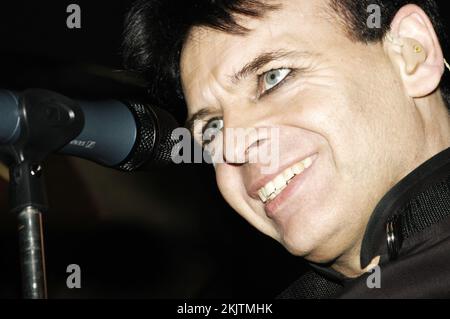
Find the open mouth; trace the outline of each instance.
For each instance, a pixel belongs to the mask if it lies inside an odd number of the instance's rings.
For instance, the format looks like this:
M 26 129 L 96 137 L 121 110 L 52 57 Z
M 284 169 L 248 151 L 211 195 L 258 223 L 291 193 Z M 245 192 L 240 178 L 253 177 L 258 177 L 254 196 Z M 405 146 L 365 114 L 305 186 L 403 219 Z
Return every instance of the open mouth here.
M 270 181 L 264 186 L 258 190 L 258 195 L 263 203 L 267 203 L 275 199 L 287 186 L 292 180 L 296 176 L 301 174 L 308 168 L 312 165 L 315 154 L 297 163 L 286 169 L 272 180 Z

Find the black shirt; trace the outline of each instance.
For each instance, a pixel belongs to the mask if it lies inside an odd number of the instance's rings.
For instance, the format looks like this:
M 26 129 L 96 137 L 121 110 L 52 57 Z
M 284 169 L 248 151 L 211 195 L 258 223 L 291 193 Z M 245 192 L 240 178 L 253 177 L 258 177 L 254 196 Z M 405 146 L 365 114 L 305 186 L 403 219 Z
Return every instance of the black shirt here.
M 364 270 L 375 256 L 380 256 L 379 271 L 379 289 L 367 284 L 373 282 L 375 273 L 371 272 L 354 279 L 347 278 L 327 266 L 311 264 L 312 270 L 304 275 L 280 295 L 280 299 L 327 298 L 450 298 L 450 148 L 430 159 L 409 174 L 392 188 L 381 200 L 376 207 L 366 228 L 361 249 L 361 265 Z

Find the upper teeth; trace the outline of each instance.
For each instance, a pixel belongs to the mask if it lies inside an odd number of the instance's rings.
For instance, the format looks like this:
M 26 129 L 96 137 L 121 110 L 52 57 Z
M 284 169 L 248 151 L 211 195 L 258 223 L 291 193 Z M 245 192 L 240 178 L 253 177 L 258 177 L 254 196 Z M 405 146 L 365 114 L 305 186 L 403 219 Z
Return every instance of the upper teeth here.
M 308 157 L 302 161 L 288 168 L 278 175 L 271 181 L 269 182 L 257 192 L 261 200 L 265 203 L 269 200 L 273 200 L 277 196 L 285 189 L 290 181 L 297 175 L 301 174 L 305 169 L 309 168 L 312 164 L 312 157 Z

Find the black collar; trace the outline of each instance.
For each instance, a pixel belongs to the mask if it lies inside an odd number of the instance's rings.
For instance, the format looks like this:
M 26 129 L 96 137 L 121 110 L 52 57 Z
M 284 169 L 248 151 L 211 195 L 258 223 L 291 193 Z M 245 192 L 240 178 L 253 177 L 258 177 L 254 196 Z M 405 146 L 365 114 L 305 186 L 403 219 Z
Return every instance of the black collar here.
M 402 244 L 403 236 L 408 228 L 410 223 L 416 222 L 410 218 L 418 215 L 417 212 L 408 211 L 406 207 L 412 200 L 450 174 L 450 147 L 433 157 L 421 165 L 396 184 L 380 201 L 374 210 L 368 223 L 362 243 L 360 260 L 362 269 L 367 267 L 374 257 L 387 254 L 391 259 L 395 259 Z M 394 241 L 394 247 L 390 247 L 387 236 L 395 236 Z M 425 209 L 419 213 L 426 214 L 433 214 L 434 212 Z M 440 216 L 430 216 L 430 221 L 438 220 Z M 392 226 L 392 234 L 389 234 L 388 226 Z M 440 215 L 441 212 L 435 212 Z
M 360 261 L 362 269 L 366 268 L 375 256 L 382 256 L 381 263 L 397 258 L 400 249 L 404 238 L 413 232 L 418 231 L 437 222 L 443 218 L 450 215 L 450 147 L 425 162 L 400 181 L 390 190 L 382 198 L 375 208 L 368 223 L 362 242 Z M 312 264 L 310 265 L 321 274 L 330 279 L 340 281 L 351 280 L 326 265 Z M 445 203 L 441 206 L 423 204 L 421 200 L 424 194 L 433 203 L 433 196 L 437 198 L 445 197 Z M 443 191 L 439 189 L 441 181 Z M 419 205 L 415 204 L 419 200 Z

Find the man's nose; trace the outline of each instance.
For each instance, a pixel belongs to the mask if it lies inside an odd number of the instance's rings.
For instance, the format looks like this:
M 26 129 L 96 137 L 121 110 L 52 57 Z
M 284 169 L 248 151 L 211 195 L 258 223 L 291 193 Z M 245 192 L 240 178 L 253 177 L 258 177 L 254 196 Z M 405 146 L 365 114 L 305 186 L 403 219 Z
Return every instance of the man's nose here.
M 224 129 L 223 154 L 225 162 L 231 164 L 245 164 L 250 162 L 255 163 L 258 161 L 258 156 L 259 148 L 267 141 L 268 137 L 264 128 L 249 127 L 245 128 L 237 127 L 227 127 Z

